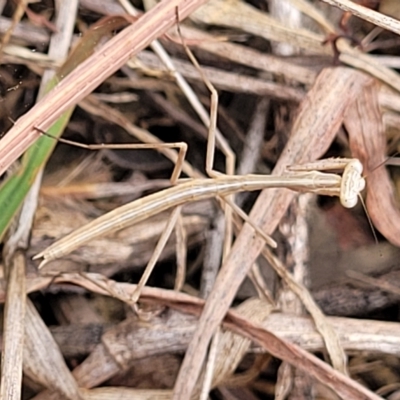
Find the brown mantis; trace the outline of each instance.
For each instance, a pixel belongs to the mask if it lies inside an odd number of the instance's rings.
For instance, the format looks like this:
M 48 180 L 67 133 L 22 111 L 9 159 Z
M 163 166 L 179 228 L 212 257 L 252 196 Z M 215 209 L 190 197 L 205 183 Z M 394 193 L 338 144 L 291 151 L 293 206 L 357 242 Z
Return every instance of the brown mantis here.
M 34 257 L 36 259 L 43 258 L 41 266 L 48 262 L 67 255 L 72 251 L 95 238 L 109 234 L 124 228 L 170 208 L 175 207 L 190 201 L 200 200 L 218 196 L 221 197 L 241 191 L 261 190 L 265 188 L 280 187 L 301 191 L 308 191 L 324 195 L 339 196 L 341 202 L 344 207 L 350 208 L 356 205 L 359 194 L 365 187 L 365 179 L 361 176 L 362 170 L 362 164 L 357 159 L 328 159 L 321 162 L 311 163 L 301 166 L 291 167 L 293 171 L 284 176 L 254 175 L 237 176 L 219 175 L 213 178 L 203 179 L 189 179 L 172 187 L 150 195 L 120 207 L 108 213 L 57 241 L 49 247 Z M 318 168 L 322 170 L 338 169 L 342 167 L 344 171 L 342 176 L 310 170 Z M 254 223 L 253 227 L 262 235 Z
M 40 267 L 51 261 L 65 256 L 79 247 L 95 238 L 112 233 L 146 219 L 154 215 L 173 207 L 177 207 L 187 202 L 215 197 L 221 199 L 242 218 L 252 226 L 258 234 L 262 236 L 268 245 L 276 246 L 275 242 L 257 227 L 257 222 L 248 218 L 246 214 L 229 199 L 229 195 L 243 191 L 261 190 L 267 188 L 286 188 L 299 191 L 306 191 L 329 196 L 339 196 L 343 206 L 349 208 L 354 207 L 357 203 L 359 193 L 365 188 L 365 181 L 362 175 L 362 164 L 357 159 L 328 159 L 299 166 L 288 167 L 288 173 L 282 176 L 256 175 L 247 175 L 241 176 L 221 174 L 213 170 L 213 162 L 215 142 L 216 121 L 218 97 L 215 89 L 202 72 L 196 60 L 182 39 L 183 45 L 189 57 L 199 71 L 206 85 L 211 93 L 211 109 L 206 161 L 206 170 L 210 178 L 206 179 L 190 179 L 181 181 L 175 186 L 150 195 L 120 207 L 106 214 L 57 241 L 46 249 L 35 256 L 34 259 L 43 258 Z M 172 184 L 176 182 L 180 174 L 186 150 L 186 143 L 167 143 L 162 146 L 169 148 L 174 147 L 179 148 L 179 155 L 171 178 Z M 92 146 L 81 145 L 79 146 L 93 149 L 106 148 L 105 144 Z M 343 170 L 343 175 L 319 172 L 318 171 Z M 116 145 L 112 148 L 127 148 L 127 146 Z M 142 145 L 142 148 L 155 147 L 151 145 Z M 137 148 L 138 144 L 130 147 Z

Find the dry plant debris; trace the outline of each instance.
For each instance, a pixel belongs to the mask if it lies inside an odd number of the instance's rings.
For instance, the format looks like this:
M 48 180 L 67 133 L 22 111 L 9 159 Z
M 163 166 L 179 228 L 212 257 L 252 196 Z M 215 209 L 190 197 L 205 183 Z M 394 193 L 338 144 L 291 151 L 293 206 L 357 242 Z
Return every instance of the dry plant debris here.
M 0 193 L 0 224 L 2 243 L 0 298 L 3 306 L 1 399 L 208 399 L 292 399 L 296 398 L 355 399 L 399 398 L 400 362 L 399 293 L 400 215 L 397 201 L 399 184 L 398 159 L 386 159 L 399 151 L 400 70 L 400 10 L 396 0 L 290 0 L 270 1 L 210 0 L 162 0 L 158 4 L 111 0 L 76 0 L 65 2 L 0 1 Z M 347 211 L 336 200 L 290 191 L 282 176 L 299 173 L 288 168 L 328 158 L 356 158 L 362 162 L 367 189 L 362 194 L 370 220 L 378 235 L 376 241 L 361 206 Z M 109 212 L 134 201 L 141 221 L 129 227 L 122 224 L 111 234 L 75 244 L 74 251 L 50 258 L 42 270 L 32 258 L 61 238 Z M 270 175 L 284 187 L 263 189 L 259 195 L 215 196 L 216 185 L 240 182 L 246 174 Z M 215 168 L 231 177 L 215 175 L 205 179 L 214 165 L 206 155 L 214 147 L 208 133 L 215 114 L 206 110 L 217 110 Z M 188 153 L 181 165 L 186 182 L 170 189 L 170 175 L 181 159 L 175 144 Z M 337 196 L 342 177 L 334 173 L 322 175 L 312 172 L 313 181 L 300 189 L 317 193 L 315 177 L 329 177 Z M 41 130 L 74 142 L 101 144 L 95 153 L 46 137 Z M 153 216 L 144 206 L 149 198 L 160 199 L 162 212 Z M 167 210 L 182 190 L 192 190 L 173 214 Z M 136 144 L 137 149 L 113 150 L 103 143 Z M 219 107 L 214 109 L 209 90 L 215 87 L 219 95 Z M 267 235 L 272 235 L 277 249 L 266 248 Z M 194 52 L 200 68 L 188 56 L 185 45 Z M 176 28 L 178 18 L 183 40 Z

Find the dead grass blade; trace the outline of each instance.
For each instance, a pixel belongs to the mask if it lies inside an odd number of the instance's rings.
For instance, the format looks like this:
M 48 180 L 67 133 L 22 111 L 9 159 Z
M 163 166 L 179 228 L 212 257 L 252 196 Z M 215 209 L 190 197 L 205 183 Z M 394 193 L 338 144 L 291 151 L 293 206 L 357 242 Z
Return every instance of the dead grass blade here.
M 34 306 L 28 298 L 27 303 L 27 309 L 25 327 L 24 366 L 24 372 L 30 379 L 56 391 L 59 399 L 60 394 L 67 399 L 81 399 L 79 389 L 76 382 L 67 366 L 58 346 L 53 337 Z
M 16 400 L 21 398 L 22 363 L 24 343 L 24 326 L 26 306 L 25 266 L 26 262 L 25 257 L 21 252 L 17 252 L 9 266 L 7 285 L 6 303 L 4 313 L 4 330 L 2 360 L 1 390 L 0 398 L 5 399 Z

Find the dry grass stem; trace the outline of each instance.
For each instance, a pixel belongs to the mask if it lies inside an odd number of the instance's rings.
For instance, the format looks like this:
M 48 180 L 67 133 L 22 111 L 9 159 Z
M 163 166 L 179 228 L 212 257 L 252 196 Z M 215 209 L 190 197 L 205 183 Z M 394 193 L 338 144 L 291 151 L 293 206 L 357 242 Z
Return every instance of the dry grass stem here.
M 25 256 L 21 253 L 17 253 L 9 268 L 8 276 L 6 306 L 4 312 L 4 321 L 5 327 L 3 335 L 2 369 L 1 384 L 1 398 L 14 399 L 21 399 L 22 362 L 24 345 L 25 296 L 26 296 L 25 277 Z

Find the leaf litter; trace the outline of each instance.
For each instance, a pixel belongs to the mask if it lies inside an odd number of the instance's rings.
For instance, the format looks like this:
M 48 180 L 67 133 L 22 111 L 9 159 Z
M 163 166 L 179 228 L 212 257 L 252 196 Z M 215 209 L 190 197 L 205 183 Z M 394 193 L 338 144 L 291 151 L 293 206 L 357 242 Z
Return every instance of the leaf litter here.
M 116 207 L 166 187 L 177 155 L 167 149 L 159 151 L 172 161 L 165 162 L 155 151 L 142 150 L 127 167 L 119 152 L 91 157 L 86 152 L 60 143 L 45 172 L 39 197 L 32 191 L 20 211 L 19 222 L 7 223 L 10 232 L 3 234 L 4 285 L 1 294 L 4 304 L 3 352 L 14 356 L 4 363 L 1 388 L 3 398 L 18 398 L 22 387 L 26 398 L 190 398 L 207 398 L 209 390 L 217 397 L 289 398 L 313 392 L 324 398 L 396 398 L 399 332 L 394 311 L 397 307 L 398 207 L 392 178 L 381 163 L 398 150 L 399 77 L 396 71 L 397 21 L 379 12 L 391 12 L 390 1 L 384 1 L 376 11 L 347 0 L 326 1 L 362 17 L 349 19 L 347 35 L 353 35 L 360 43 L 375 27 L 362 19 L 387 29 L 378 33 L 373 55 L 341 38 L 337 42 L 340 66 L 334 65 L 332 46 L 322 44 L 330 34 L 340 34 L 340 10 L 315 2 L 291 0 L 291 7 L 302 12 L 301 22 L 290 26 L 274 14 L 272 5 L 212 0 L 200 9 L 201 2 L 164 1 L 157 9 L 127 18 L 101 16 L 125 14 L 119 2 L 81 0 L 77 12 L 72 3 L 60 12 L 73 17 L 69 33 L 59 27 L 50 2 L 31 5 L 31 15 L 49 19 L 49 24 L 34 27 L 10 1 L 2 11 L 0 30 L 2 37 L 2 100 L 1 129 L 11 141 L 0 141 L 1 166 L 4 171 L 39 133 L 34 126 L 46 130 L 69 106 L 78 105 L 67 126 L 65 137 L 79 142 L 187 142 L 190 150 L 183 170 L 188 178 L 204 176 L 207 128 L 203 128 L 173 79 L 178 72 L 192 84 L 199 99 L 207 105 L 209 96 L 196 69 L 188 60 L 175 29 L 158 28 L 164 19 L 169 27 L 176 23 L 176 5 L 182 19 L 198 8 L 180 27 L 186 42 L 196 53 L 202 70 L 220 93 L 217 146 L 216 169 L 224 170 L 224 139 L 242 163 L 241 151 L 249 142 L 249 128 L 258 115 L 256 104 L 266 97 L 261 133 L 262 143 L 244 157 L 255 159 L 248 173 L 283 175 L 287 167 L 327 157 L 353 157 L 361 160 L 366 175 L 366 208 L 380 236 L 377 245 L 371 239 L 362 210 L 351 210 L 351 225 L 341 226 L 342 215 L 336 212 L 333 225 L 327 215 L 334 202 L 299 197 L 305 209 L 293 205 L 284 220 L 287 208 L 297 195 L 285 189 L 266 189 L 257 198 L 245 196 L 244 207 L 265 233 L 274 234 L 278 258 L 265 250 L 263 239 L 247 224 L 234 220 L 235 241 L 231 250 L 205 264 L 207 239 L 222 244 L 224 233 L 213 233 L 218 203 L 210 200 L 184 205 L 181 222 L 168 241 L 137 305 L 132 300 L 141 276 L 169 217 L 164 213 L 108 237 L 100 238 L 39 271 L 31 258 L 58 238 Z M 114 39 L 115 59 L 104 46 L 106 39 L 84 40 L 78 52 L 88 58 L 85 66 L 68 76 L 62 86 L 32 108 L 37 86 L 47 67 L 62 65 L 66 57 L 47 52 L 47 43 L 57 35 L 67 39 L 66 51 L 80 40 L 76 32 L 92 32 L 95 20 Z M 158 37 L 171 55 L 176 71 L 163 67 L 152 51 L 144 51 L 124 66 L 132 54 Z M 143 26 L 142 37 L 124 52 L 130 38 L 124 25 Z M 3 194 L 5 203 L 25 198 L 13 189 Z M 208 346 L 217 329 L 211 348 L 215 353 L 202 368 Z M 212 288 L 205 301 L 198 297 L 204 284 Z M 278 43 L 291 46 L 290 55 L 280 55 Z M 30 241 L 30 221 L 39 200 Z M 207 273 L 208 264 L 221 270 Z M 360 231 L 364 232 L 356 242 L 351 239 Z M 94 57 L 83 53 L 93 47 Z M 28 379 L 21 383 L 22 368 Z M 110 66 L 105 72 L 102 56 Z M 95 87 L 98 94 L 86 97 Z M 379 48 L 385 41 L 393 46 Z

